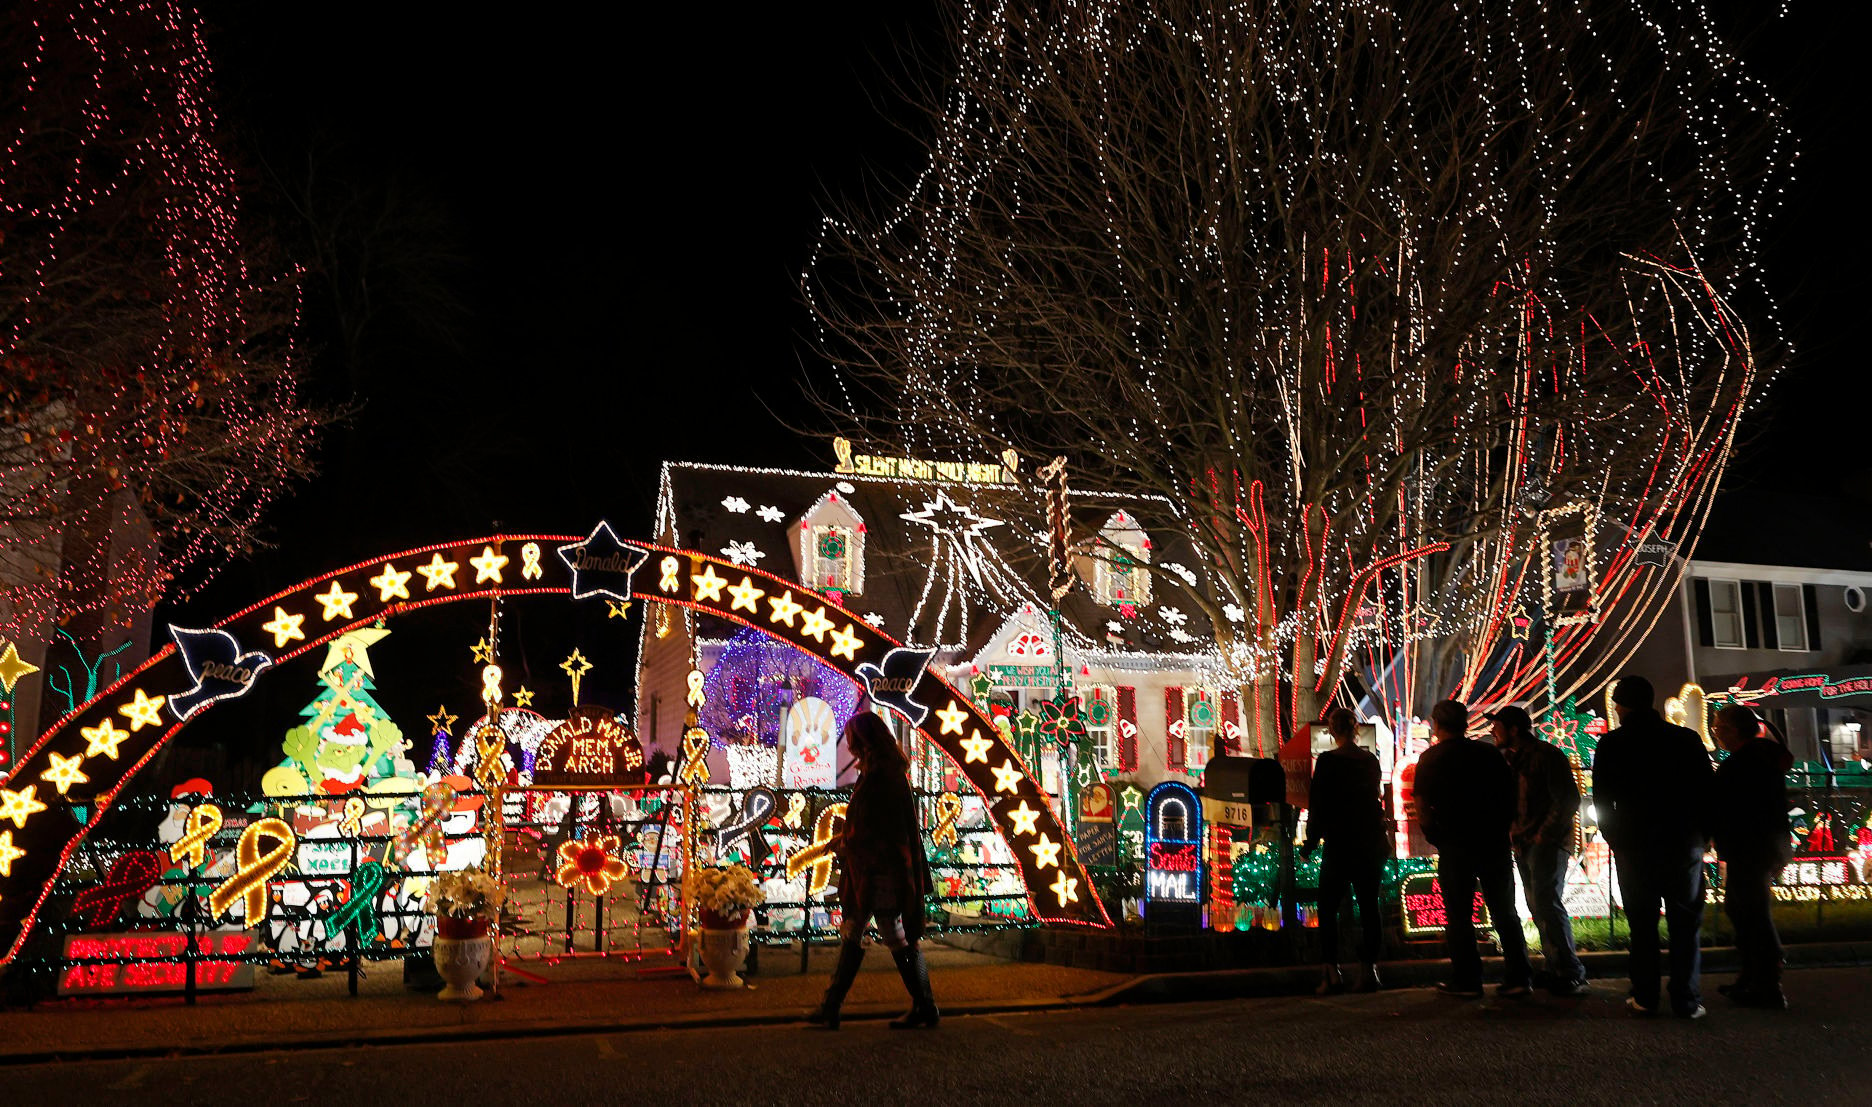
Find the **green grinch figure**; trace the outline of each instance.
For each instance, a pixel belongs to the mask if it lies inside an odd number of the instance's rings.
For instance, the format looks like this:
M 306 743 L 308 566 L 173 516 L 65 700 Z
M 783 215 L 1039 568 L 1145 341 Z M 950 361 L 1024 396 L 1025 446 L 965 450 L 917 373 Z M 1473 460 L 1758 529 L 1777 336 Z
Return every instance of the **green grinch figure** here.
M 340 796 L 356 792 L 416 791 L 416 783 L 408 762 L 400 757 L 408 748 L 401 731 L 371 694 L 376 686 L 368 649 L 390 633 L 386 628 L 376 627 L 351 631 L 332 642 L 318 674 L 322 687 L 319 695 L 300 712 L 308 721 L 288 731 L 283 741 L 284 761 L 264 775 L 261 786 L 267 794 L 278 796 L 317 794 Z

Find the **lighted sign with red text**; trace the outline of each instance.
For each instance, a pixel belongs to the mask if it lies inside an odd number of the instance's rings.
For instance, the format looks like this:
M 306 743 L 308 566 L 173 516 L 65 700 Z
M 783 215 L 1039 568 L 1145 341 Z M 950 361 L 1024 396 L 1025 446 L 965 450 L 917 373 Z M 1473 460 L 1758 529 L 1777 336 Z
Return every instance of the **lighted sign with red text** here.
M 58 995 L 108 995 L 183 991 L 186 987 L 188 934 L 176 932 L 74 934 L 64 939 L 64 960 L 68 963 L 58 982 Z M 253 952 L 257 947 L 255 931 L 206 932 L 196 936 L 200 956 L 194 965 L 197 990 L 240 990 L 254 987 L 254 964 L 225 958 Z M 136 959 L 115 964 L 115 959 Z
M 1405 877 L 1400 888 L 1405 934 L 1410 935 L 1442 934 L 1447 924 L 1441 887 L 1434 873 L 1417 873 Z M 1475 926 L 1479 929 L 1487 926 L 1487 912 L 1478 888 L 1472 904 L 1472 918 Z
M 1201 805 L 1196 793 L 1186 784 L 1168 780 L 1152 789 L 1146 802 L 1145 885 L 1145 912 L 1157 921 L 1179 921 L 1199 925 L 1203 890 L 1203 821 Z

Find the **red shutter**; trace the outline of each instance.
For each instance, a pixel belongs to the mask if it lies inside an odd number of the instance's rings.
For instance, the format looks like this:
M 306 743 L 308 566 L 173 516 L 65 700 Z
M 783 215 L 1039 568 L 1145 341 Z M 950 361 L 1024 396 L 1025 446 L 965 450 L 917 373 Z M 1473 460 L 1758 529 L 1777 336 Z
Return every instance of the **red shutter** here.
M 1232 688 L 1226 688 L 1220 692 L 1219 703 L 1219 717 L 1217 725 L 1221 740 L 1220 744 L 1223 754 L 1232 756 L 1241 754 L 1239 731 L 1231 732 L 1231 724 L 1237 726 L 1238 706 L 1238 693 Z
M 1116 690 L 1118 718 L 1116 752 L 1116 771 L 1120 773 L 1134 773 L 1138 767 L 1137 722 L 1136 689 L 1130 686 L 1118 686 Z
M 1170 687 L 1165 689 L 1166 721 L 1166 767 L 1175 772 L 1185 768 L 1186 762 L 1185 743 L 1177 724 L 1184 722 L 1186 711 L 1182 687 Z

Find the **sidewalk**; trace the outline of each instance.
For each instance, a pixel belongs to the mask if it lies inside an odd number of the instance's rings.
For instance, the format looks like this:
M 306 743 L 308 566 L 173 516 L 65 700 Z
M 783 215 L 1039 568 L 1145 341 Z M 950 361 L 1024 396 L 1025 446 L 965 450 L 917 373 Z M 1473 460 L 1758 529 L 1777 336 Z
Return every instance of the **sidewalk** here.
M 648 968 L 612 960 L 583 960 L 525 967 L 547 978 L 544 984 L 508 977 L 499 998 L 458 1006 L 404 990 L 396 963 L 379 967 L 349 996 L 342 972 L 312 981 L 266 977 L 249 993 L 204 996 L 193 1008 L 176 999 L 52 1001 L 31 1010 L 0 1010 L 0 1066 L 66 1059 L 262 1051 L 669 1028 L 796 1023 L 816 1003 L 835 958 L 834 949 L 816 949 L 802 975 L 797 951 L 769 949 L 746 991 L 703 992 L 688 976 L 665 963 Z M 938 999 L 946 1013 L 959 1015 L 1134 1003 L 1178 1002 L 1309 993 L 1319 980 L 1317 965 L 1133 975 L 1006 960 L 931 944 L 927 948 Z M 844 1009 L 848 1022 L 894 1017 L 906 1007 L 904 991 L 885 950 L 874 947 Z M 1820 943 L 1787 947 L 1789 966 L 1872 965 L 1872 943 Z M 1387 988 L 1429 987 L 1444 976 L 1446 961 L 1389 962 L 1379 968 Z M 1582 954 L 1595 985 L 1612 994 L 1624 993 L 1624 953 Z M 1734 971 L 1734 950 L 1718 947 L 1704 950 L 1704 971 L 1715 974 Z M 1489 979 L 1499 979 L 1499 961 L 1484 966 Z

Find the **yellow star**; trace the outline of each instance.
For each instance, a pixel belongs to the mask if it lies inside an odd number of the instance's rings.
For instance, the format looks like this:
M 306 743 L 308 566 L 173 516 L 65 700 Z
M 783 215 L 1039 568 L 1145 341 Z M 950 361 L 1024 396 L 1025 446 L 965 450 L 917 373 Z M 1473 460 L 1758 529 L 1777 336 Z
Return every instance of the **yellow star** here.
M 964 764 L 979 762 L 987 765 L 987 754 L 993 744 L 991 740 L 983 737 L 977 729 L 971 737 L 961 741 L 960 745 L 965 752 Z
M 590 670 L 592 666 L 588 659 L 584 658 L 581 652 L 576 647 L 573 652 L 563 661 L 560 667 L 569 676 L 576 678 L 581 676 Z
M 1034 857 L 1036 869 L 1043 869 L 1047 867 L 1058 867 L 1058 859 L 1061 847 L 1060 843 L 1054 842 L 1044 833 L 1039 833 L 1036 843 L 1028 847 Z
M 66 758 L 55 752 L 47 752 L 53 766 L 41 773 L 41 779 L 55 786 L 61 795 L 65 795 L 70 786 L 87 782 L 89 777 L 80 770 L 85 755 L 76 755 Z
M 0 652 L 0 688 L 10 694 L 20 679 L 34 672 L 40 671 L 39 667 L 31 664 L 21 658 L 14 643 L 8 642 L 3 652 Z
M 129 719 L 131 732 L 140 731 L 145 725 L 160 727 L 162 722 L 160 709 L 166 701 L 165 696 L 149 697 L 140 689 L 136 689 L 132 703 L 121 706 L 116 710 Z
M 514 695 L 514 703 L 516 707 L 525 708 L 529 707 L 535 695 L 536 694 L 522 685 Z
M 323 606 L 322 621 L 331 621 L 341 617 L 347 619 L 353 618 L 352 605 L 359 595 L 344 590 L 339 581 L 334 580 L 327 592 L 313 597 Z
M 46 805 L 37 801 L 35 797 L 36 784 L 19 790 L 0 789 L 0 820 L 11 819 L 16 828 L 23 829 L 27 818 L 38 812 L 46 810 Z
M 627 601 L 607 600 L 607 619 L 612 618 L 628 619 L 633 604 Z
M 830 653 L 832 657 L 842 657 L 855 662 L 856 653 L 861 643 L 855 632 L 855 626 L 849 623 L 843 630 L 833 632 Z
M 492 646 L 484 634 L 471 649 L 474 661 L 480 663 L 492 663 L 494 659 Z
M 832 629 L 833 624 L 825 615 L 826 608 L 822 606 L 815 611 L 807 614 L 803 618 L 801 628 L 802 635 L 811 637 L 816 641 L 823 642 L 825 634 Z
M 765 595 L 764 591 L 754 586 L 749 576 L 744 576 L 740 584 L 727 589 L 733 598 L 730 610 L 743 610 L 758 614 L 756 601 Z
M 771 608 L 770 623 L 783 623 L 789 627 L 793 627 L 793 618 L 804 610 L 802 606 L 793 600 L 791 592 L 787 591 L 780 597 L 768 600 Z
M 432 725 L 432 732 L 445 731 L 450 731 L 458 717 L 447 712 L 445 705 L 441 705 L 436 713 L 427 717 Z
M 452 561 L 444 561 L 440 553 L 436 552 L 432 556 L 431 563 L 419 566 L 416 571 L 424 577 L 426 582 L 425 591 L 434 591 L 439 587 L 452 589 L 456 587 L 454 576 L 459 567 L 459 563 Z
M 476 569 L 475 583 L 479 584 L 490 580 L 496 583 L 502 583 L 501 571 L 510 560 L 507 556 L 497 553 L 492 546 L 485 546 L 482 554 L 468 560 L 469 564 Z
M 118 746 L 130 736 L 130 732 L 116 729 L 112 720 L 105 718 L 95 727 L 81 728 L 81 733 L 87 742 L 86 757 L 103 756 L 115 761 L 118 757 Z
M 1017 808 L 1008 810 L 1007 815 L 1012 824 L 1011 834 L 1017 836 L 1023 834 L 1032 834 L 1037 832 L 1037 820 L 1041 812 L 1029 806 L 1023 799 Z
M 25 856 L 25 851 L 17 848 L 13 845 L 12 830 L 0 831 L 0 877 L 10 877 L 12 863 L 19 858 Z
M 953 733 L 959 735 L 963 733 L 963 725 L 969 716 L 965 710 L 961 709 L 956 701 L 952 700 L 946 707 L 934 713 L 943 721 L 939 733 L 945 734 Z
M 705 565 L 700 575 L 692 574 L 691 582 L 694 589 L 694 600 L 720 603 L 722 590 L 727 581 L 714 573 L 712 565 Z
M 1077 879 L 1067 877 L 1063 868 L 1058 874 L 1055 880 L 1049 887 L 1054 893 L 1058 904 L 1063 907 L 1078 900 L 1078 895 L 1076 891 Z
M 380 574 L 367 582 L 380 590 L 380 602 L 388 603 L 392 598 L 401 598 L 406 600 L 411 598 L 406 586 L 412 574 L 406 571 L 397 571 L 391 563 L 386 562 Z
M 1016 793 L 1019 785 L 1024 775 L 1009 762 L 1004 762 L 1001 766 L 992 768 L 991 771 L 995 778 L 995 792 Z
M 273 635 L 276 648 L 282 648 L 291 640 L 303 640 L 305 636 L 302 626 L 306 616 L 287 614 L 282 607 L 275 606 L 273 619 L 262 625 L 261 629 Z

